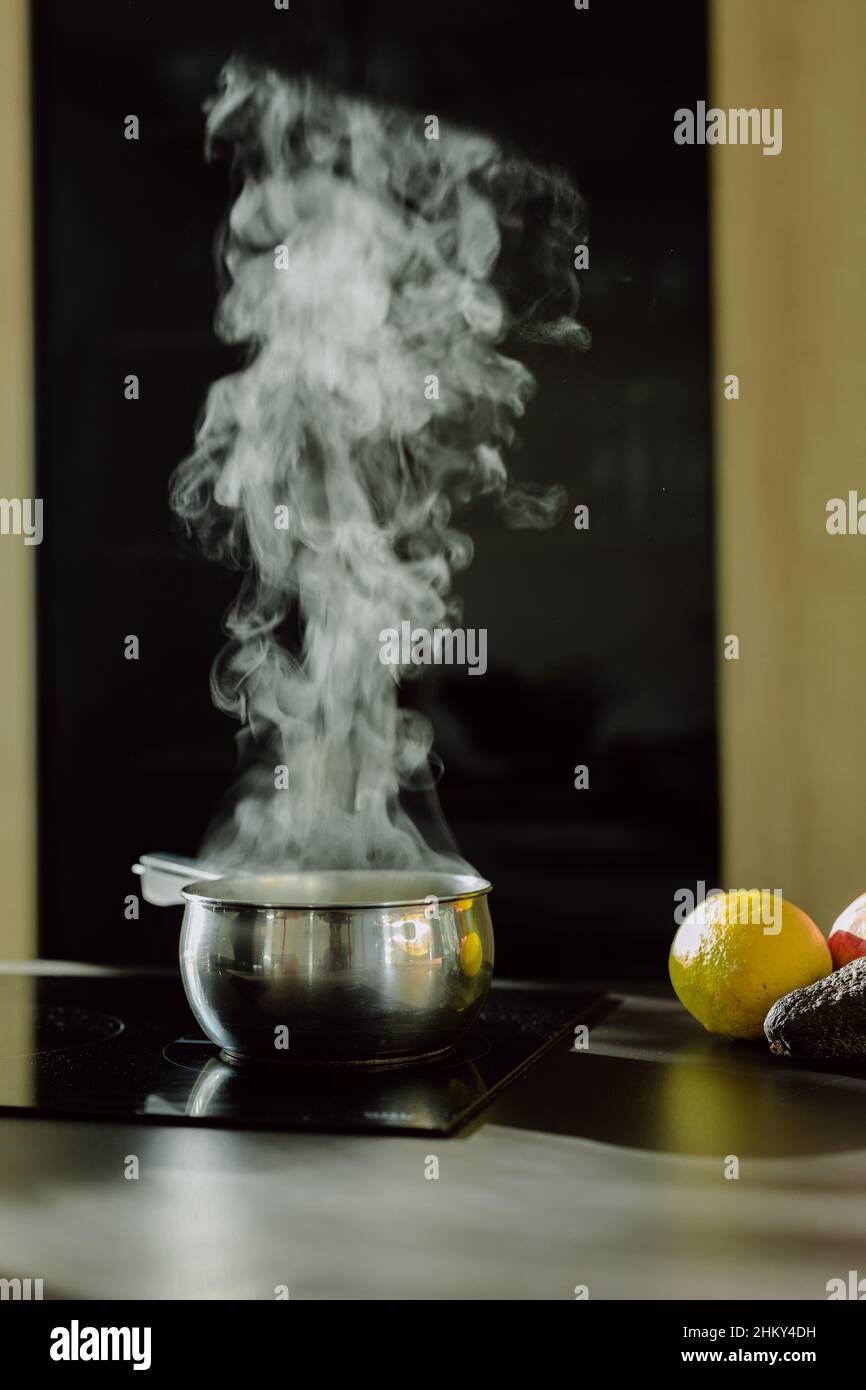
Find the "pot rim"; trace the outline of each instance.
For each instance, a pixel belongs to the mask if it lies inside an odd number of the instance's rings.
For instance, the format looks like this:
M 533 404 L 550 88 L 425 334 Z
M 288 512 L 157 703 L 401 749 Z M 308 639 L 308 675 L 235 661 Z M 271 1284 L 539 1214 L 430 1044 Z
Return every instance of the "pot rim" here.
M 492 890 L 492 883 L 479 875 L 437 871 L 429 872 L 428 885 L 438 879 L 451 881 L 447 891 L 389 898 L 360 895 L 342 899 L 327 894 L 290 897 L 282 894 L 267 895 L 259 899 L 244 893 L 243 883 L 309 877 L 307 872 L 279 875 L 250 875 L 246 877 L 198 880 L 185 885 L 180 892 L 187 903 L 224 908 L 275 911 L 357 911 L 396 908 L 414 908 L 423 912 L 432 898 L 440 905 L 487 896 Z M 322 878 L 334 877 L 344 874 L 353 876 L 369 874 L 371 882 L 388 874 L 405 874 L 407 878 L 424 879 L 424 872 L 411 870 L 384 871 L 381 875 L 377 870 L 331 870 L 322 872 Z

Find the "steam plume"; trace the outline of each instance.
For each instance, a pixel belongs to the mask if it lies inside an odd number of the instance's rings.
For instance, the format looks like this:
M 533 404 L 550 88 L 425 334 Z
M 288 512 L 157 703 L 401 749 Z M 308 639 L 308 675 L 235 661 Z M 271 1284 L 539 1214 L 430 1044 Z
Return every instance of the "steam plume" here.
M 404 621 L 429 629 L 455 622 L 460 608 L 450 591 L 452 573 L 471 562 L 472 541 L 452 525 L 452 508 L 484 492 L 496 495 L 509 525 L 550 525 L 562 511 L 563 493 L 509 489 L 503 455 L 534 384 L 528 369 L 500 349 L 506 334 L 584 346 L 586 333 L 577 323 L 573 247 L 581 234 L 583 206 L 566 179 L 510 157 L 485 136 L 442 127 L 438 140 L 426 139 L 424 117 L 331 93 L 314 84 L 231 64 L 206 122 L 209 154 L 228 146 L 242 182 L 223 239 L 227 281 L 216 323 L 223 340 L 248 345 L 248 365 L 212 385 L 192 455 L 175 471 L 172 506 L 208 552 L 244 571 L 239 593 L 225 620 L 229 640 L 211 671 L 213 700 L 242 721 L 243 771 L 228 814 L 213 829 L 204 850 L 215 861 L 261 867 L 442 867 L 455 861 L 433 853 L 401 804 L 401 789 L 431 786 L 435 778 L 429 721 L 398 706 L 399 670 L 379 663 L 379 633 Z M 275 767 L 288 767 L 288 790 L 275 788 Z M 427 399 L 435 376 L 439 398 Z

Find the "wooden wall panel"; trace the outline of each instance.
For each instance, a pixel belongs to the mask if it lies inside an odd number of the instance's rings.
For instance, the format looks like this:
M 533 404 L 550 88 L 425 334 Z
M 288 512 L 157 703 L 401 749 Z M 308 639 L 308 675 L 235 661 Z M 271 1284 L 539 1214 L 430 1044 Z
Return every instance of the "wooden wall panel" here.
M 713 0 L 711 16 L 712 103 L 718 107 L 783 107 L 783 150 L 773 158 L 752 147 L 718 146 L 712 150 L 716 353 L 719 639 L 734 632 L 741 641 L 739 662 L 720 661 L 723 859 L 727 884 L 780 887 L 826 929 L 847 901 L 866 887 L 866 536 L 830 537 L 826 530 L 826 501 L 856 488 L 866 498 L 866 90 L 866 5 L 860 0 Z M 741 400 L 725 402 L 720 382 L 728 372 L 740 375 Z
M 0 350 L 0 497 L 34 497 L 31 253 L 31 209 L 28 17 L 26 0 L 4 0 L 0 8 Z M 21 536 L 0 535 L 0 882 L 3 886 L 0 919 L 0 959 L 24 958 L 35 953 L 36 931 L 35 895 L 36 835 L 35 778 L 35 628 L 34 581 L 37 546 L 25 547 Z M 46 523 L 50 543 L 51 518 Z

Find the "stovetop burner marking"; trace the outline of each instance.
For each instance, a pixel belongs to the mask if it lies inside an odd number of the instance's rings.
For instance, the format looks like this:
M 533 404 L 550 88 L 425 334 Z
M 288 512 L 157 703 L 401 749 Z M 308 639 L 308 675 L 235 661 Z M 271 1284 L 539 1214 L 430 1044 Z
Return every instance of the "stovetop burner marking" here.
M 125 1023 L 115 1016 L 74 1006 L 52 1004 L 35 1007 L 35 1030 L 37 1037 L 41 1028 L 56 1038 L 50 1045 L 17 1051 L 0 1050 L 0 1060 L 6 1059 L 47 1056 L 96 1046 L 119 1036 L 125 1031 Z M 73 1031 L 77 1024 L 79 1029 L 84 1025 L 89 1032 L 89 1036 L 75 1036 Z M 72 1036 L 61 1036 L 64 1025 L 68 1027 Z

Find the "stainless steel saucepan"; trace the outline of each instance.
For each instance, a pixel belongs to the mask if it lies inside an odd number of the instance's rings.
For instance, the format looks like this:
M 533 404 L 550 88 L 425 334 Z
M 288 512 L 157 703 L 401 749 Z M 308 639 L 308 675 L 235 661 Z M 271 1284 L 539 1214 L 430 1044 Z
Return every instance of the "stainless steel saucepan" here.
M 144 898 L 161 903 L 186 902 L 180 942 L 181 975 L 190 1006 L 205 1034 L 220 1047 L 225 1060 L 275 1063 L 387 1064 L 440 1055 L 450 1050 L 478 1016 L 489 989 L 493 964 L 493 936 L 488 900 L 491 884 L 477 876 L 443 872 L 347 870 L 233 877 L 195 875 L 196 864 L 165 856 L 143 856 L 135 871 L 142 873 Z

